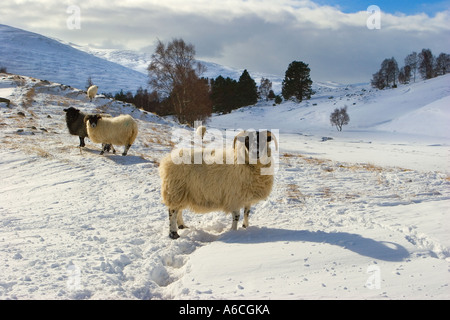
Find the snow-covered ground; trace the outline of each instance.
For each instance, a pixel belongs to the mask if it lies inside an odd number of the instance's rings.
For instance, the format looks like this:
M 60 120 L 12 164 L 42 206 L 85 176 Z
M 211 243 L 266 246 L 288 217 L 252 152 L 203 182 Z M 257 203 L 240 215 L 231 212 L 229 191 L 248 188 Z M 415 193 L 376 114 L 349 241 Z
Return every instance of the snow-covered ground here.
M 279 165 L 272 193 L 268 199 L 256 205 L 251 215 L 249 228 L 230 231 L 231 217 L 219 212 L 202 215 L 185 212 L 185 221 L 190 228 L 179 231 L 181 238 L 173 241 L 168 236 L 168 215 L 160 197 L 159 160 L 172 149 L 171 134 L 179 126 L 169 120 L 137 110 L 130 105 L 98 97 L 91 103 L 80 90 L 27 77 L 0 74 L 0 96 L 11 100 L 10 106 L 0 102 L 0 294 L 0 299 L 375 299 L 449 299 L 450 229 L 449 225 L 450 185 L 448 116 L 449 75 L 388 91 L 374 91 L 366 86 L 321 85 L 316 87 L 317 94 L 310 100 L 299 104 L 287 102 L 275 107 L 264 103 L 212 118 L 206 125 L 211 128 L 266 128 L 279 130 Z M 62 109 L 72 105 L 86 112 L 130 113 L 138 122 L 140 134 L 126 157 L 110 154 L 99 156 L 100 146 L 88 141 L 86 148 L 78 148 L 78 138 L 68 134 Z M 328 118 L 333 108 L 347 105 L 351 120 L 341 133 L 330 126 Z

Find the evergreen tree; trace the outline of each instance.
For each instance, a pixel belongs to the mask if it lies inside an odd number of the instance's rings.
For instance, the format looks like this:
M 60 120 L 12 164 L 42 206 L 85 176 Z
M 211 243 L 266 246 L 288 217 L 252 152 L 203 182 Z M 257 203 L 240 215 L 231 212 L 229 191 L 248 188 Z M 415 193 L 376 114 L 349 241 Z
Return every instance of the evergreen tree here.
M 273 90 L 270 90 L 268 96 L 266 97 L 270 100 L 276 99 L 275 98 L 276 96 Z
M 295 97 L 299 103 L 304 99 L 310 99 L 313 92 L 311 87 L 312 81 L 310 78 L 310 69 L 306 63 L 299 61 L 293 61 L 288 67 L 282 85 L 282 94 L 285 100 Z
M 258 99 L 258 95 L 256 82 L 253 80 L 247 70 L 244 70 L 242 74 L 239 79 L 237 87 L 238 89 L 238 102 L 240 107 L 244 106 L 253 105 L 257 103 Z
M 238 82 L 228 77 L 226 79 L 219 75 L 216 79 L 211 80 L 211 99 L 213 103 L 213 111 L 220 113 L 228 113 L 235 109 L 239 107 L 237 95 L 238 86 Z
M 122 88 L 120 92 L 115 94 L 114 99 L 116 100 L 125 102 L 126 100 L 126 96 L 124 92 L 123 93 L 123 89 Z

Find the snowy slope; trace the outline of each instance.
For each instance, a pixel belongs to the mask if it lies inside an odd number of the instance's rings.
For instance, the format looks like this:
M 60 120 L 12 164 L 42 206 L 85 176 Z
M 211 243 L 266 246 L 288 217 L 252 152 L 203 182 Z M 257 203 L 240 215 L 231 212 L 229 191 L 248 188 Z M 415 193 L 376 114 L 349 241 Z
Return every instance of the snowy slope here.
M 87 46 L 81 46 L 73 44 L 68 44 L 80 50 L 104 59 L 124 66 L 147 75 L 147 68 L 151 61 L 151 54 L 129 50 L 111 49 L 98 49 Z M 229 77 L 238 81 L 244 69 L 235 69 L 212 62 L 199 60 L 206 68 L 206 72 L 200 76 L 210 78 L 215 78 L 220 75 L 225 78 Z M 281 92 L 281 88 L 282 78 L 276 75 L 256 72 L 249 70 L 251 76 L 259 86 L 262 77 L 272 80 L 272 87 L 275 93 L 277 94 Z
M 0 74 L 0 96 L 11 100 L 11 106 L 0 104 L 0 299 L 371 299 L 449 299 L 450 231 L 449 227 L 450 185 L 448 161 L 449 149 L 448 136 L 421 135 L 399 134 L 380 126 L 404 120 L 408 113 L 413 120 L 423 108 L 438 109 L 448 116 L 447 102 L 448 88 L 443 85 L 447 76 L 396 90 L 380 92 L 363 91 L 360 86 L 343 87 L 335 85 L 326 86 L 310 101 L 298 105 L 288 102 L 276 107 L 261 105 L 236 111 L 228 115 L 213 117 L 207 127 L 228 128 L 266 127 L 280 130 L 279 168 L 272 193 L 268 199 L 256 205 L 251 215 L 249 228 L 230 231 L 231 217 L 219 212 L 204 215 L 184 214 L 189 228 L 180 231 L 181 238 L 175 241 L 168 238 L 167 208 L 161 203 L 158 162 L 173 146 L 171 135 L 176 124 L 136 109 L 130 105 L 98 97 L 91 103 L 80 90 L 32 78 Z M 126 157 L 109 154 L 99 156 L 100 146 L 88 141 L 86 148 L 78 149 L 78 138 L 68 134 L 62 109 L 71 105 L 87 112 L 129 113 L 138 121 L 140 133 Z M 351 124 L 339 134 L 326 122 L 330 110 L 345 103 L 349 105 Z M 391 101 L 397 101 L 402 112 L 391 108 Z M 420 99 L 410 110 L 402 102 L 409 104 Z M 323 135 L 334 139 L 322 142 Z
M 316 93 L 311 99 L 301 103 L 287 102 L 275 107 L 270 104 L 264 103 L 234 111 L 230 114 L 213 117 L 209 124 L 212 127 L 223 128 L 260 128 L 279 129 L 285 140 L 280 147 L 282 152 L 299 152 L 317 157 L 346 161 L 368 162 L 385 166 L 397 166 L 420 170 L 440 170 L 448 172 L 450 168 L 448 162 L 450 131 L 448 124 L 450 120 L 449 98 L 450 94 L 450 74 L 436 78 L 400 87 L 394 90 L 375 90 L 366 85 L 334 85 L 318 84 L 315 88 Z M 330 125 L 329 117 L 333 109 L 348 106 L 350 122 L 340 133 Z M 316 141 L 322 141 L 322 137 L 333 138 L 322 144 L 317 144 Z M 383 153 L 379 153 L 379 147 L 383 148 Z
M 88 78 L 91 77 L 93 82 L 99 86 L 99 93 L 115 93 L 121 90 L 134 92 L 140 87 L 146 88 L 148 80 L 146 75 L 134 70 L 76 49 L 59 41 L 34 33 L 4 25 L 0 25 L 0 66 L 6 67 L 8 72 L 34 77 L 60 83 L 78 88 L 84 89 Z

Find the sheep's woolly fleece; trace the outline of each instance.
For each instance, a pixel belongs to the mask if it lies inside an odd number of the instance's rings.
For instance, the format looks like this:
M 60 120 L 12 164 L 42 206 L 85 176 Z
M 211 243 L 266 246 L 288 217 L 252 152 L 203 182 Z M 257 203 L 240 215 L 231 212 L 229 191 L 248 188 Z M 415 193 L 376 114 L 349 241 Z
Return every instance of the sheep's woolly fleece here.
M 129 114 L 123 114 L 113 118 L 107 117 L 102 117 L 98 115 L 92 117 L 100 117 L 94 126 L 91 124 L 88 116 L 86 123 L 87 131 L 89 137 L 93 142 L 125 146 L 124 154 L 126 154 L 129 148 L 134 142 L 138 134 L 138 126 L 135 120 Z
M 92 100 L 96 95 L 98 90 L 98 86 L 97 85 L 93 85 L 89 87 L 87 91 L 87 96 Z

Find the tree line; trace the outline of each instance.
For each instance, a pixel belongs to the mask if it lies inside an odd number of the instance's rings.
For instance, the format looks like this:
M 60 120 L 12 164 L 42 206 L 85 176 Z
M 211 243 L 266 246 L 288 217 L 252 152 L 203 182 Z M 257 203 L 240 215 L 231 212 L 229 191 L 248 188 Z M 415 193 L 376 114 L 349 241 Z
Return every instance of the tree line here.
M 149 77 L 149 85 L 154 89 L 150 93 L 147 89 L 139 88 L 136 93 L 119 91 L 116 95 L 106 94 L 106 96 L 122 101 L 131 103 L 142 109 L 162 116 L 173 115 L 180 123 L 193 126 L 195 121 L 205 121 L 213 112 L 225 114 L 244 106 L 257 104 L 258 100 L 274 100 L 275 105 L 281 103 L 283 96 L 285 100 L 294 99 L 300 102 L 304 99 L 309 99 L 313 93 L 311 89 L 312 82 L 309 75 L 310 71 L 308 65 L 300 61 L 293 61 L 288 68 L 282 86 L 282 96 L 274 94 L 272 87 L 272 83 L 269 79 L 261 78 L 259 87 L 246 69 L 237 81 L 228 77 L 219 76 L 214 79 L 203 78 L 202 75 L 206 69 L 203 64 L 195 60 L 195 49 L 193 45 L 185 43 L 183 39 L 174 39 L 167 44 L 158 41 L 150 64 L 147 69 Z
M 416 80 L 420 75 L 422 79 L 430 79 L 439 76 L 444 75 L 450 71 L 450 55 L 442 52 L 437 58 L 433 55 L 430 49 L 422 49 L 421 53 L 413 52 L 404 58 L 404 65 L 400 69 L 394 57 L 386 59 L 384 59 L 379 70 L 373 75 L 371 82 L 372 86 L 379 89 L 392 88 L 397 88 L 397 83 L 406 84 Z

